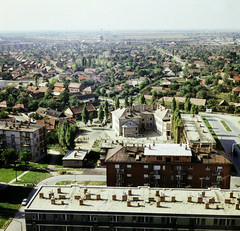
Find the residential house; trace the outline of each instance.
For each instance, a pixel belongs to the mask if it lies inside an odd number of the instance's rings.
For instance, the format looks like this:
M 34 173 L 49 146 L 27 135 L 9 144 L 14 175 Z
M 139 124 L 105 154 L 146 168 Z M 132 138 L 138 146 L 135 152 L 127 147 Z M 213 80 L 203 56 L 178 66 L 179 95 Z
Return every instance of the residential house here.
M 27 89 L 28 92 L 33 92 L 37 90 L 37 87 L 33 86 L 29 86 Z
M 81 83 L 70 83 L 68 87 L 69 93 L 79 93 L 86 87 Z
M 3 109 L 8 108 L 6 107 L 11 107 L 12 105 L 13 104 L 9 101 L 4 101 L 0 102 L 0 108 Z
M 28 104 L 17 104 L 14 106 L 12 107 L 16 109 L 18 108 L 22 108 L 25 110 L 23 111 L 28 111 Z
M 84 88 L 82 91 L 83 94 L 92 94 L 94 91 L 92 86 L 87 86 L 89 87 Z
M 205 106 L 206 104 L 206 99 L 200 99 L 194 98 L 190 98 L 190 102 L 193 104 L 200 106 L 201 105 Z M 175 97 L 175 100 L 179 102 L 180 103 L 186 102 L 185 101 L 185 99 L 187 98 L 183 97 Z M 159 100 L 160 102 L 163 98 L 166 103 L 168 101 L 172 102 L 173 97 L 163 97 Z
M 36 111 L 36 113 L 42 116 L 45 116 L 48 109 L 46 108 L 39 107 Z
M 44 93 L 45 95 L 46 91 L 51 90 L 53 89 L 50 88 L 45 86 L 41 86 L 38 90 L 40 92 Z
M 71 118 L 76 118 L 81 119 L 81 116 L 84 106 L 81 106 L 77 107 L 72 107 L 67 109 L 64 113 L 66 117 Z M 88 103 L 86 104 L 86 108 L 90 114 L 91 112 L 93 116 L 95 119 L 97 116 L 97 111 L 94 106 L 90 103 Z
M 58 126 L 59 126 L 60 128 L 64 121 L 65 122 L 66 121 L 67 122 L 72 126 L 76 124 L 76 118 L 69 118 L 63 119 L 63 118 L 59 120 Z
M 64 117 L 63 112 L 51 109 L 50 109 L 48 110 L 47 110 L 45 115 L 51 119 L 61 119 L 59 118 Z
M 76 96 L 80 101 L 87 102 L 91 102 L 95 101 L 95 95 L 93 94 L 79 94 L 81 95 L 76 95 Z
M 36 124 L 45 125 L 47 131 L 48 130 L 54 130 L 55 128 L 56 120 L 54 119 L 51 119 L 47 120 L 36 120 Z

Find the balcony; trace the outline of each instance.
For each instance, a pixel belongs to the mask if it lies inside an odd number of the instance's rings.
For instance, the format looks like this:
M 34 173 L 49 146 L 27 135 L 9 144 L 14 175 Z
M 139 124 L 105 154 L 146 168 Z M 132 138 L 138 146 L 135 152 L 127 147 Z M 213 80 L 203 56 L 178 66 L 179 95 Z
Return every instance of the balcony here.
M 221 181 L 215 181 L 210 183 L 212 183 L 212 185 L 220 185 Z
M 158 175 L 159 174 L 158 171 L 154 170 L 155 171 L 151 171 L 150 174 L 154 175 Z
M 186 172 L 185 172 L 181 170 L 177 170 L 177 174 L 180 175 L 186 175 Z
M 116 173 L 119 174 L 124 174 L 124 169 L 116 169 Z
M 220 176 L 221 175 L 221 171 L 214 171 L 216 172 L 212 172 L 212 176 Z
M 120 183 L 124 183 L 124 180 L 123 179 L 119 179 L 115 182 Z

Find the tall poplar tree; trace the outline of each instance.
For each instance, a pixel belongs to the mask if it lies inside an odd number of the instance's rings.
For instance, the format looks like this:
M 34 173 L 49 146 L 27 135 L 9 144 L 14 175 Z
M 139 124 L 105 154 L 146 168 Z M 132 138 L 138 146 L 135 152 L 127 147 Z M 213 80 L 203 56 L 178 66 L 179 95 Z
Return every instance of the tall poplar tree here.
M 86 125 L 88 123 L 89 117 L 89 113 L 86 107 L 86 105 L 84 105 L 82 113 L 82 122 Z
M 104 117 L 104 112 L 101 104 L 100 104 L 98 112 L 98 119 L 102 124 Z

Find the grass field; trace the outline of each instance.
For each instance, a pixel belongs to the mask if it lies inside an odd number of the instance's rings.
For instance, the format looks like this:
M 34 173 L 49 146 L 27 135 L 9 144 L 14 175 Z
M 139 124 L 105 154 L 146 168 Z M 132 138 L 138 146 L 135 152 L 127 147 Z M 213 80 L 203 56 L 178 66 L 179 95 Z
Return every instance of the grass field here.
M 35 171 L 31 171 L 29 172 L 23 176 L 22 176 L 20 181 L 19 179 L 16 183 L 15 181 L 14 184 L 27 184 L 29 183 L 33 184 L 37 184 L 38 182 L 43 180 L 51 176 L 52 175 L 46 172 Z
M 16 178 L 16 171 L 12 168 L 0 168 L 0 182 L 8 183 L 9 182 L 15 178 Z M 19 170 L 17 170 L 17 176 L 18 176 L 24 172 L 25 171 Z
M 204 117 L 202 117 L 204 121 L 212 135 L 216 142 L 216 145 L 217 149 L 221 150 L 225 150 L 224 149 L 220 141 L 215 133 L 207 119 Z
M 10 217 L 14 217 L 15 213 L 18 211 L 21 206 L 21 203 L 23 199 L 27 197 L 30 192 L 31 192 L 32 188 L 28 188 L 19 186 L 9 186 L 4 189 L 0 191 L 0 229 L 5 229 L 7 225 L 10 221 L 9 220 Z
M 83 181 L 79 182 L 71 181 L 63 181 L 59 182 L 55 185 L 68 185 L 76 183 L 74 184 L 86 185 L 84 186 L 91 185 L 100 186 L 104 186 L 106 185 L 106 181 Z
M 221 120 L 221 122 L 225 129 L 230 132 L 232 131 L 226 123 L 225 121 Z

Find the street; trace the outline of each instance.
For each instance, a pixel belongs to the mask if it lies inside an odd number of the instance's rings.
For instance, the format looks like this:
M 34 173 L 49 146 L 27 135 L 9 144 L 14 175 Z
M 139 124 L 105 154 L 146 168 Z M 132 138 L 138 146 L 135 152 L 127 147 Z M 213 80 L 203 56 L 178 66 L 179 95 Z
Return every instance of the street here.
M 233 161 L 234 165 L 238 172 L 238 176 L 240 176 L 240 156 L 233 156 L 232 151 L 233 144 L 235 143 L 239 144 L 240 142 L 240 135 L 239 137 L 240 131 L 240 125 L 238 122 L 240 121 L 240 117 L 235 116 L 218 114 L 204 113 L 199 113 L 207 119 L 221 142 L 224 148 L 231 159 Z M 226 123 L 232 131 L 230 132 L 226 131 L 226 130 L 220 121 L 222 120 L 226 122 Z

